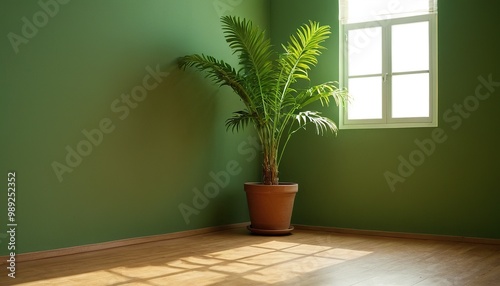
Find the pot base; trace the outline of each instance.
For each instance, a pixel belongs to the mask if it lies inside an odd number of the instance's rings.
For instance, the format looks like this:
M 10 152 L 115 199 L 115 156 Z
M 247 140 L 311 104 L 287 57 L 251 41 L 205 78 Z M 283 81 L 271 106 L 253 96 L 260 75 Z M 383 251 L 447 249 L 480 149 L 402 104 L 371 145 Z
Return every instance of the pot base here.
M 255 234 L 264 235 L 271 235 L 269 236 L 276 235 L 286 235 L 291 234 L 291 232 L 294 228 L 294 226 L 290 226 L 288 229 L 276 230 L 258 229 L 254 228 L 250 225 L 246 228 L 250 231 Z

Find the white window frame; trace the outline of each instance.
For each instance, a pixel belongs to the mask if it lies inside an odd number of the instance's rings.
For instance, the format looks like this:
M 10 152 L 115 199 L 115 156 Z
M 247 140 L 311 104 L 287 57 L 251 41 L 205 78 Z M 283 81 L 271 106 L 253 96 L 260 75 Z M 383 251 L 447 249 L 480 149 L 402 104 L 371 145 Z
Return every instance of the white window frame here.
M 438 77 L 437 54 L 437 13 L 430 13 L 430 14 L 383 20 L 348 24 L 340 24 L 340 36 L 339 40 L 340 46 L 340 84 L 341 88 L 346 88 L 349 92 L 348 81 L 348 46 L 347 39 L 348 31 L 361 28 L 378 27 L 382 27 L 382 74 L 380 75 L 383 79 L 382 106 L 382 119 L 348 119 L 348 102 L 340 108 L 339 129 L 361 129 L 384 128 L 438 127 Z M 393 25 L 416 23 L 425 21 L 429 23 L 429 113 L 429 117 L 403 118 L 392 118 L 392 100 L 391 91 L 392 87 L 391 52 L 391 30 Z M 394 73 L 394 75 L 400 75 L 406 73 Z

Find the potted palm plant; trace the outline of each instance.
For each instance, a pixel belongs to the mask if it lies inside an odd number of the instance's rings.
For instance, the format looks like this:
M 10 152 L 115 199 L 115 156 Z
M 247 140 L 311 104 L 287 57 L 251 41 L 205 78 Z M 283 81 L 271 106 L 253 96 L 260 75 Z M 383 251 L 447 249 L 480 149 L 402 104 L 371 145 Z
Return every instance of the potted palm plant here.
M 337 82 L 331 81 L 312 86 L 305 85 L 309 80 L 309 70 L 317 64 L 317 57 L 321 54 L 322 44 L 329 36 L 331 28 L 312 21 L 299 27 L 286 45 L 282 45 L 283 51 L 278 53 L 271 44 L 271 40 L 264 31 L 250 21 L 232 16 L 222 16 L 221 21 L 225 38 L 230 47 L 239 58 L 237 69 L 226 62 L 204 54 L 195 54 L 181 57 L 178 62 L 180 69 L 191 67 L 203 72 L 217 85 L 231 87 L 244 104 L 243 109 L 235 112 L 226 122 L 227 129 L 237 131 L 249 125 L 253 126 L 260 140 L 262 155 L 262 183 L 245 183 L 244 188 L 246 193 L 251 223 L 249 228 L 253 233 L 266 234 L 289 234 L 293 228 L 290 224 L 295 195 L 299 184 L 279 182 L 279 166 L 290 137 L 308 124 L 313 124 L 318 134 L 329 132 L 337 133 L 337 125 L 329 118 L 322 116 L 320 112 L 306 109 L 311 104 L 318 101 L 327 107 L 332 97 L 338 106 L 346 97 L 346 91 L 337 87 Z M 298 86 L 308 86 L 303 89 Z

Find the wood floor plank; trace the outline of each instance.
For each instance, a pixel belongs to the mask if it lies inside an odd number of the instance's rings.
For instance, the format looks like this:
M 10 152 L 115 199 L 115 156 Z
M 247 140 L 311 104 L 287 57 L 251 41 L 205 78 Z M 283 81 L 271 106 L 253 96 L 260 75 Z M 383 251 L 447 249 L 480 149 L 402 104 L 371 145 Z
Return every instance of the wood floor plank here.
M 500 285 L 500 245 L 496 245 L 356 235 L 300 229 L 296 229 L 292 235 L 271 237 L 250 235 L 244 227 L 205 234 L 84 253 L 23 262 L 19 262 L 15 279 L 8 278 L 4 268 L 1 273 L 0 285 L 42 286 L 46 285 L 77 286 L 83 285 L 104 286 L 142 285 L 147 286 L 180 285 L 320 285 L 357 286 L 380 285 L 416 286 L 433 285 L 439 286 L 446 285 Z

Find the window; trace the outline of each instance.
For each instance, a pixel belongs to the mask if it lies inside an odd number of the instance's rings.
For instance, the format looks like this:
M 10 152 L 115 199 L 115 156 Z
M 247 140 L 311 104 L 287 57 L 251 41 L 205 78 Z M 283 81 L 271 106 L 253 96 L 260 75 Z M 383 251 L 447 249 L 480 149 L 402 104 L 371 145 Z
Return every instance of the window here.
M 347 88 L 350 96 L 345 108 L 341 108 L 340 125 L 341 129 L 360 128 L 392 128 L 415 127 L 433 127 L 437 125 L 437 0 L 340 0 L 341 51 L 340 55 L 341 69 L 341 86 Z

